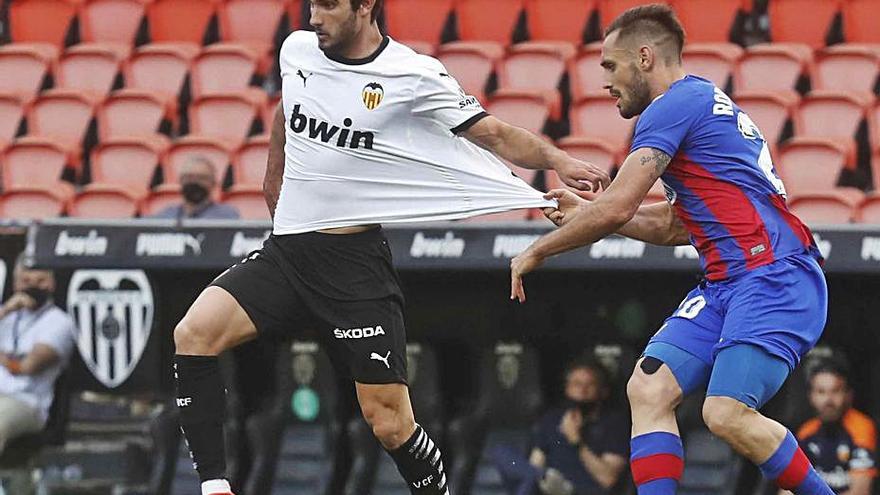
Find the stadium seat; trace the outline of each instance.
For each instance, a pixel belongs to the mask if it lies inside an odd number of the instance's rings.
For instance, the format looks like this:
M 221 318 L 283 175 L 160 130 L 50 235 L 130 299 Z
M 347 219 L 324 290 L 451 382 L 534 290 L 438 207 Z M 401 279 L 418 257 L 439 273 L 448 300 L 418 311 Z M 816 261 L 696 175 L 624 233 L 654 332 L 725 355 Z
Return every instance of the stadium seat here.
M 0 47 L 0 92 L 13 94 L 24 102 L 29 102 L 35 99 L 41 88 L 52 62 L 51 54 L 47 56 L 47 51 L 29 44 L 8 44 Z
M 191 86 L 193 99 L 209 94 L 244 90 L 248 87 L 257 67 L 257 58 L 251 50 L 243 46 L 230 44 L 216 44 L 205 48 L 193 62 L 191 69 Z
M 458 82 L 467 94 L 475 96 L 480 102 L 485 102 L 485 89 L 490 77 L 494 71 L 496 64 L 504 53 L 495 46 L 466 42 L 457 42 L 442 45 L 439 50 L 437 58 L 441 61 L 449 72 Z
M 14 95 L 0 93 L 0 143 L 8 143 L 12 141 L 18 133 L 21 122 L 25 112 L 25 106 L 20 99 Z
M 523 8 L 523 0 L 457 0 L 455 6 L 457 17 L 459 39 L 466 41 L 489 41 L 505 46 L 511 43 L 514 30 Z M 489 18 L 493 22 L 485 22 Z
M 281 95 L 270 96 L 270 97 L 264 101 L 260 108 L 260 118 L 263 125 L 264 134 L 271 134 L 272 126 L 274 121 L 275 113 L 280 104 Z
M 437 52 L 437 45 L 427 42 L 415 40 L 409 40 L 402 43 L 417 53 L 434 57 Z
M 267 162 L 269 151 L 269 135 L 262 135 L 253 137 L 247 140 L 244 145 L 235 152 L 231 160 L 231 164 L 234 184 L 238 186 L 243 185 L 258 186 L 262 186 L 267 166 Z
M 65 168 L 69 165 L 70 157 L 69 151 L 64 147 L 51 139 L 36 137 L 23 137 L 11 143 L 2 155 L 2 183 L 4 189 L 32 186 L 51 188 L 58 186 Z M 60 195 L 67 196 L 70 183 L 58 188 L 66 191 L 59 191 Z
M 68 215 L 72 217 L 102 219 L 118 219 L 135 217 L 139 211 L 138 197 L 123 187 L 99 184 L 90 184 L 73 198 L 67 208 Z
M 71 2 L 60 0 L 28 0 L 22 1 L 9 2 L 9 25 L 11 40 L 15 43 L 46 43 L 59 49 L 63 48 L 71 22 L 76 13 L 75 5 Z
M 743 462 L 728 444 L 713 435 L 703 425 L 682 433 L 685 456 L 685 467 L 677 493 L 684 495 L 697 495 L 710 493 L 720 495 L 736 495 L 737 484 Z
M 865 196 L 856 190 L 829 190 L 820 192 L 798 194 L 789 198 L 788 203 L 789 209 L 797 216 L 809 225 L 822 224 L 843 224 L 850 223 L 854 218 L 857 206 Z
M 163 158 L 161 165 L 165 184 L 179 184 L 178 171 L 182 165 L 194 156 L 204 156 L 214 165 L 218 183 L 222 183 L 229 163 L 229 153 L 225 144 L 211 138 L 196 136 L 186 136 L 173 142 L 168 151 Z
M 244 96 L 236 94 L 214 94 L 200 98 L 192 103 L 189 108 L 189 120 L 191 133 L 217 139 L 231 150 L 239 147 L 248 135 L 258 114 L 258 107 L 251 100 Z
M 721 89 L 726 91 L 730 79 L 735 69 L 737 61 L 742 57 L 743 51 L 739 46 L 728 43 L 688 43 L 685 47 L 683 53 L 683 65 L 686 72 L 708 79 Z
M 216 10 L 216 2 L 209 0 L 156 0 L 147 5 L 147 16 L 151 41 L 168 45 L 175 45 L 190 52 L 197 51 L 198 47 L 202 45 L 207 27 Z
M 815 50 L 824 46 L 834 18 L 840 8 L 840 0 L 772 0 L 768 6 L 768 10 L 770 25 L 770 34 L 772 42 L 785 42 L 806 44 Z
M 602 96 L 586 97 L 573 104 L 570 113 L 572 135 L 602 139 L 615 149 L 623 150 L 630 141 L 633 128 L 633 122 L 621 117 L 614 98 L 603 94 Z
M 303 7 L 302 0 L 285 0 L 286 10 L 286 14 L 288 22 L 288 26 L 291 31 L 304 28 L 302 19 Z
M 235 185 L 223 194 L 223 203 L 235 207 L 238 211 L 242 219 L 249 220 L 270 220 L 270 216 L 265 197 L 261 185 Z
M 731 38 L 731 32 L 739 12 L 750 10 L 751 0 L 672 0 L 672 4 L 687 35 L 688 43 L 707 43 L 728 42 Z
M 583 43 L 584 36 L 590 16 L 596 6 L 596 0 L 526 0 L 525 6 L 527 23 L 530 39 L 538 41 L 560 41 L 570 43 L 576 46 Z
M 543 92 L 551 110 L 551 118 L 558 121 L 561 116 L 561 96 L 558 90 L 562 77 L 565 73 L 567 61 L 574 55 L 573 45 L 553 43 L 531 42 L 512 45 L 506 56 L 497 65 L 498 82 L 501 89 L 524 90 L 534 90 Z
M 120 58 L 117 52 L 107 46 L 82 44 L 69 48 L 61 58 L 55 71 L 55 85 L 59 88 L 72 89 L 82 91 L 96 100 L 103 99 L 111 90 L 121 66 Z
M 155 45 L 145 45 L 137 49 L 130 59 L 123 64 L 123 73 L 126 87 L 131 88 L 151 91 L 161 94 L 169 102 L 176 104 L 177 99 L 180 94 L 190 66 L 192 58 L 191 53 L 174 47 Z
M 873 189 L 876 191 L 880 191 L 880 146 L 873 151 L 871 158 L 871 173 L 873 181 Z
M 635 6 L 654 3 L 662 3 L 669 4 L 668 0 L 599 0 L 598 8 L 599 12 L 600 29 L 603 31 L 612 21 L 625 11 Z
M 152 190 L 146 198 L 140 203 L 140 217 L 148 217 L 156 214 L 170 206 L 181 204 L 181 192 L 179 184 L 161 184 Z M 189 466 L 191 469 L 191 462 Z
M 854 43 L 865 43 L 880 44 L 880 30 L 878 30 L 876 22 L 880 15 L 880 4 L 874 0 L 847 0 L 843 2 L 843 24 L 844 36 L 847 42 Z
M 811 80 L 815 89 L 833 90 L 855 92 L 868 95 L 872 93 L 880 75 L 880 51 L 873 50 L 864 45 L 834 45 L 821 51 L 814 66 Z
M 166 104 L 160 95 L 147 91 L 126 89 L 112 93 L 109 98 L 98 107 L 96 115 L 100 140 L 121 136 L 153 136 L 159 132 L 163 119 L 166 113 Z
M 775 92 L 746 91 L 737 93 L 734 100 L 749 116 L 757 125 L 772 151 L 779 142 L 786 125 L 790 118 L 797 113 L 797 107 L 801 100 L 795 95 L 787 97 Z
M 94 102 L 87 94 L 77 91 L 57 89 L 45 92 L 34 102 L 27 115 L 27 121 L 29 135 L 49 137 L 57 140 L 72 150 L 79 151 L 94 113 Z
M 830 190 L 836 187 L 841 170 L 847 165 L 850 154 L 850 150 L 843 144 L 837 140 L 821 138 L 793 138 L 782 148 L 778 158 L 775 162 L 775 168 L 786 187 L 786 191 L 791 195 L 796 195 L 803 191 L 823 191 Z
M 257 71 L 261 74 L 266 74 L 273 62 L 274 42 L 284 11 L 284 0 L 228 0 L 219 4 L 219 10 L 218 14 L 220 39 L 225 42 L 233 42 L 245 45 L 257 55 L 258 61 Z
M 518 126 L 537 134 L 541 133 L 550 115 L 550 110 L 542 92 L 505 90 L 499 90 L 490 99 L 486 109 L 489 113 L 508 123 Z
M 622 162 L 622 156 L 618 150 L 608 144 L 603 140 L 589 137 L 575 136 L 570 136 L 562 139 L 557 143 L 558 147 L 577 159 L 593 164 L 610 174 L 615 167 Z
M 877 101 L 868 111 L 869 137 L 869 144 L 872 149 L 880 152 L 880 101 Z M 880 166 L 880 163 L 876 163 L 877 166 Z
M 735 72 L 734 86 L 737 92 L 747 90 L 773 91 L 793 93 L 801 75 L 806 74 L 812 61 L 811 51 L 806 46 L 781 43 L 772 44 L 760 44 L 749 47 L 740 61 Z
M 384 13 L 387 32 L 395 39 L 413 48 L 414 41 L 424 48 L 425 44 L 434 47 L 438 46 L 442 41 L 441 36 L 448 17 L 452 9 L 453 0 L 386 0 L 384 7 Z
M 586 96 L 594 96 L 598 94 L 608 94 L 604 87 L 603 70 L 600 65 L 601 59 L 601 50 L 602 46 L 601 42 L 595 42 L 582 47 L 579 53 L 573 59 L 569 61 L 567 70 L 569 77 L 569 81 L 573 100 L 577 101 Z
M 128 57 L 135 42 L 135 38 L 140 27 L 145 14 L 144 2 L 140 0 L 90 0 L 79 5 L 78 14 L 81 41 L 89 44 L 98 43 L 116 51 L 120 59 L 124 59 Z
M 863 202 L 858 205 L 858 209 L 854 219 L 858 222 L 862 223 L 880 225 L 880 194 L 875 192 L 866 196 Z
M 51 188 L 27 187 L 5 190 L 0 197 L 0 218 L 9 219 L 25 220 L 29 219 L 38 220 L 61 216 L 65 210 L 65 198 L 58 196 Z
M 795 136 L 832 138 L 839 139 L 853 147 L 853 157 L 849 164 L 855 165 L 855 154 L 854 142 L 857 131 L 861 123 L 867 116 L 870 101 L 853 93 L 828 91 L 813 91 L 803 99 L 799 107 L 798 115 L 794 122 Z
M 116 138 L 102 141 L 92 152 L 90 161 L 92 182 L 107 185 L 121 186 L 128 189 L 139 198 L 146 197 L 157 167 L 167 146 L 167 142 L 140 138 Z

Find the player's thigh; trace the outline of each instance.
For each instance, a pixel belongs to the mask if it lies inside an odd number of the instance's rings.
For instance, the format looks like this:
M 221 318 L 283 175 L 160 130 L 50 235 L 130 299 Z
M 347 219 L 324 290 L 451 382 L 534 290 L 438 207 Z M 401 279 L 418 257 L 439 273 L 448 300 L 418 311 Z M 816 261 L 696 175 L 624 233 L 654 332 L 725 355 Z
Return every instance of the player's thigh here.
M 777 393 L 789 375 L 791 370 L 785 360 L 767 352 L 764 348 L 748 344 L 739 344 L 724 348 L 717 354 L 707 389 L 707 397 L 730 397 L 755 410 L 759 409 Z
M 174 338 L 178 354 L 209 355 L 216 355 L 229 348 L 256 337 L 256 329 L 247 314 L 232 295 L 224 289 L 216 286 L 209 286 L 202 291 L 175 329 Z

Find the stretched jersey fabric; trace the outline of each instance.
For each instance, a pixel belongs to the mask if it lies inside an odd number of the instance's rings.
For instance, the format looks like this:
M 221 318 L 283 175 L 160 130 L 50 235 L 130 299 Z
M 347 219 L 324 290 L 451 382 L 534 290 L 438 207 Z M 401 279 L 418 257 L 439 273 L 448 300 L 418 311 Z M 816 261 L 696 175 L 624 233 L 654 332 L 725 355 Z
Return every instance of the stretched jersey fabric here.
M 877 473 L 875 455 L 877 439 L 876 426 L 868 416 L 854 409 L 850 409 L 843 416 L 839 422 L 823 424 L 818 418 L 811 419 L 802 425 L 798 432 L 798 440 L 806 455 L 822 477 L 836 493 L 842 493 L 850 489 L 851 475 L 855 473 L 876 477 Z
M 769 150 L 758 127 L 724 92 L 705 79 L 690 75 L 670 85 L 668 91 L 653 101 L 642 114 L 636 126 L 632 149 L 656 148 L 673 157 L 662 177 L 667 197 L 690 234 L 691 242 L 699 252 L 706 278 L 713 281 L 724 280 L 791 255 L 807 253 L 819 258 L 811 232 L 786 206 L 784 185 L 775 172 Z
M 281 48 L 282 101 L 285 120 L 285 166 L 282 186 L 274 218 L 274 235 L 293 234 L 323 229 L 366 224 L 448 220 L 515 209 L 555 205 L 518 178 L 495 156 L 457 135 L 487 115 L 476 98 L 466 95 L 440 62 L 385 37 L 377 52 L 364 59 L 329 58 L 318 46 L 317 36 L 313 32 L 297 31 L 288 36 Z

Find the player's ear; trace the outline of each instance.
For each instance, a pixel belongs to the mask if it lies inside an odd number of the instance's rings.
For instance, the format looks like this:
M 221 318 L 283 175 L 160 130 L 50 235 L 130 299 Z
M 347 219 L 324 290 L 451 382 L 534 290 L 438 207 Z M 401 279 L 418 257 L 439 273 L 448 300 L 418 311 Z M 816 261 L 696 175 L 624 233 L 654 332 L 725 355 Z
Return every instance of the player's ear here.
M 648 71 L 653 67 L 655 60 L 656 55 L 654 49 L 650 46 L 644 45 L 639 48 L 638 56 L 639 58 L 638 62 L 640 68 L 644 71 Z
M 361 0 L 360 5 L 358 9 L 358 14 L 363 15 L 370 16 L 373 9 L 376 8 L 376 0 Z

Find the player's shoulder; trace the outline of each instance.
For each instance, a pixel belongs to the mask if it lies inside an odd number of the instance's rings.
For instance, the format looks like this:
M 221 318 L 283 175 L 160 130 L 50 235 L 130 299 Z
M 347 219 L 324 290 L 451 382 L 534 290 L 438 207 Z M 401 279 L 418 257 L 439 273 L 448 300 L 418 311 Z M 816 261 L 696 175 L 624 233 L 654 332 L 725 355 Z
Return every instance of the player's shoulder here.
M 418 76 L 433 75 L 440 77 L 440 74 L 446 73 L 446 70 L 442 63 L 436 58 L 416 52 L 412 48 L 391 39 L 388 48 L 388 59 L 394 64 L 400 67 L 404 67 Z
M 876 445 L 876 426 L 873 420 L 867 415 L 851 407 L 844 415 L 842 419 L 843 426 L 857 444 L 865 444 Z
M 812 418 L 805 422 L 798 430 L 797 435 L 798 439 L 803 440 L 807 439 L 815 435 L 819 430 L 821 426 L 821 421 L 817 418 Z

